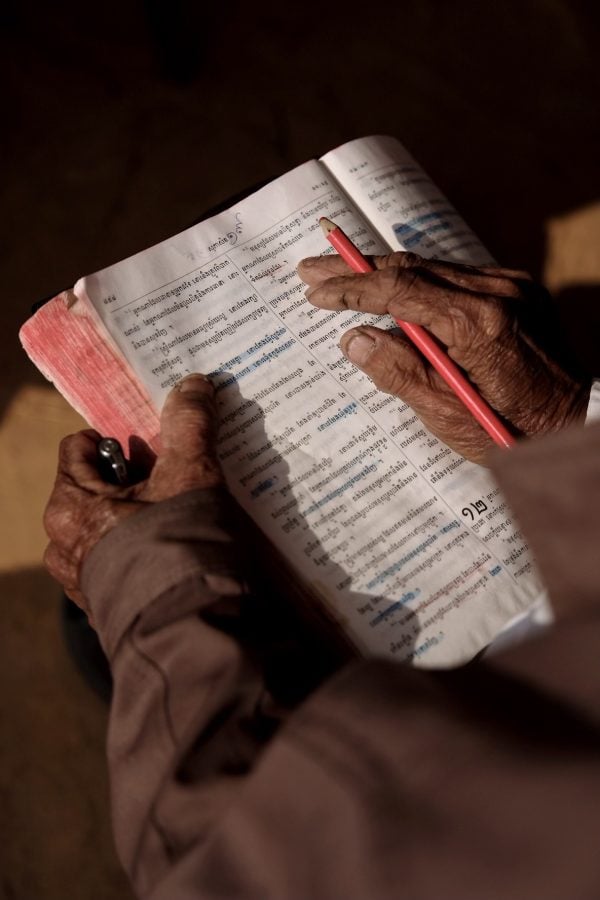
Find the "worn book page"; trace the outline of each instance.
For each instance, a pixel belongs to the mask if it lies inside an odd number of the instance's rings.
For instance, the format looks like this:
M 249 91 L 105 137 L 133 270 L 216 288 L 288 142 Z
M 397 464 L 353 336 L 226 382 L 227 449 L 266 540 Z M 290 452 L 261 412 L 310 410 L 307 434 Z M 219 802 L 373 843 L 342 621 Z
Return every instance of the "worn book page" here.
M 475 265 L 493 264 L 493 259 L 454 208 L 397 139 L 387 136 L 375 136 L 354 140 L 322 156 L 322 161 L 391 249 L 411 251 L 427 258 L 438 258 Z
M 451 664 L 467 659 L 484 646 L 512 616 L 528 607 L 540 590 L 527 549 L 488 471 L 463 460 L 428 433 L 405 404 L 380 392 L 340 354 L 338 336 L 351 325 L 376 320 L 360 313 L 323 311 L 309 306 L 295 268 L 300 258 L 326 251 L 318 217 L 332 217 L 366 252 L 381 252 L 385 247 L 318 161 L 294 170 L 230 210 L 124 262 L 80 281 L 74 289 L 83 303 L 88 295 L 109 331 L 158 408 L 172 384 L 188 372 L 209 372 L 216 383 L 220 415 L 219 453 L 233 494 L 362 650 L 426 665 Z

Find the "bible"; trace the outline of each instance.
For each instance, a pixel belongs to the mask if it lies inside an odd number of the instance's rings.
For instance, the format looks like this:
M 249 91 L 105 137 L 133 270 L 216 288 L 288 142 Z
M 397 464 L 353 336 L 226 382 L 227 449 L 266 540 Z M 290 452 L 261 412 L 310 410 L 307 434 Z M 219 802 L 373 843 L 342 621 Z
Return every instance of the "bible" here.
M 489 471 L 463 459 L 426 430 L 406 403 L 381 392 L 341 354 L 337 339 L 350 325 L 383 323 L 380 318 L 354 311 L 324 311 L 309 305 L 295 267 L 301 258 L 328 252 L 318 218 L 332 218 L 366 255 L 401 250 L 472 264 L 493 263 L 488 252 L 411 156 L 395 138 L 378 136 L 354 140 L 298 167 L 228 209 L 140 253 L 89 276 L 43 305 L 23 326 L 19 335 L 29 357 L 92 427 L 127 444 L 136 435 L 159 451 L 159 412 L 167 392 L 180 378 L 196 370 L 209 374 L 215 386 L 220 419 L 218 452 L 231 493 L 360 653 L 382 655 L 424 666 L 453 665 L 471 658 L 512 621 L 544 596 L 525 541 Z

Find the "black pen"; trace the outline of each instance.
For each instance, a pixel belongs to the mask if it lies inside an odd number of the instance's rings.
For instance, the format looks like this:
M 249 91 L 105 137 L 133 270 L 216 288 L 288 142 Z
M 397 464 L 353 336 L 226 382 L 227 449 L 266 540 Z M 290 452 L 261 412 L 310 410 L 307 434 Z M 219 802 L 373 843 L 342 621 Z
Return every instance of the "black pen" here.
M 117 485 L 126 485 L 128 481 L 127 463 L 120 444 L 115 438 L 108 437 L 100 440 L 97 449 L 101 473 L 105 480 Z

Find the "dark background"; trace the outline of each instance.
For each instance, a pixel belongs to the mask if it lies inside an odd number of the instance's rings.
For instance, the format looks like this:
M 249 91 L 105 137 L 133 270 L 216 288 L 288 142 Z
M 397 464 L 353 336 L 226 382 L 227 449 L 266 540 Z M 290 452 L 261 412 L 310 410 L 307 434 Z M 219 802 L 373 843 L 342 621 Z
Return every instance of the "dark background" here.
M 1 234 L 4 304 L 10 303 L 14 328 L 34 300 L 189 225 L 205 209 L 253 183 L 267 179 L 350 138 L 374 132 L 396 134 L 443 189 L 499 260 L 540 274 L 545 257 L 544 224 L 548 218 L 598 198 L 598 16 L 593 3 L 534 0 L 492 3 L 470 0 L 382 4 L 347 3 L 347 18 L 335 17 L 332 3 L 204 3 L 187 0 L 108 0 L 100 4 L 9 0 L 4 6 L 0 55 L 4 72 L 3 142 L 5 146 Z M 15 361 L 7 373 L 8 381 L 22 378 L 23 365 Z
M 0 33 L 2 165 L 0 235 L 1 297 L 0 412 L 13 403 L 24 386 L 44 383 L 21 353 L 16 334 L 32 303 L 90 273 L 186 227 L 205 210 L 254 183 L 270 179 L 348 139 L 373 132 L 398 136 L 454 203 L 499 261 L 543 275 L 549 264 L 548 223 L 598 201 L 598 16 L 595 3 L 531 0 L 489 3 L 472 0 L 347 4 L 344 19 L 332 13 L 340 4 L 110 0 L 95 4 L 59 0 L 51 4 L 11 1 L 0 8 Z M 1 575 L 4 600 L 2 638 L 9 649 L 0 672 L 2 747 L 0 754 L 0 898 L 109 898 L 126 895 L 110 848 L 102 754 L 104 711 L 71 674 L 56 626 L 56 606 L 46 600 L 50 582 L 37 569 Z M 597 356 L 598 292 L 588 265 L 600 237 L 600 218 L 591 216 L 558 299 L 565 326 L 581 356 L 593 364 Z M 40 441 L 39 453 L 54 459 L 55 447 Z M 15 659 L 19 648 L 18 678 L 6 660 Z M 40 516 L 38 509 L 19 509 L 19 514 Z M 578 278 L 578 252 L 587 276 Z

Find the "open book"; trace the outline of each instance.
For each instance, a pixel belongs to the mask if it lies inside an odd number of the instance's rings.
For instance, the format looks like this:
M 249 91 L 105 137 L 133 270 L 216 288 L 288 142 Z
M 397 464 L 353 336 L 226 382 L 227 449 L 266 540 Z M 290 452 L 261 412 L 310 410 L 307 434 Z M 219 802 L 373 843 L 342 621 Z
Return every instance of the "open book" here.
M 352 141 L 289 172 L 228 210 L 124 261 L 82 279 L 41 308 L 22 328 L 21 340 L 32 360 L 94 428 L 127 444 L 130 435 L 139 435 L 158 448 L 158 412 L 169 388 L 188 372 L 203 371 L 214 379 L 220 411 L 219 453 L 231 492 L 362 653 L 386 655 L 424 665 L 453 664 L 473 656 L 542 592 L 528 549 L 487 469 L 467 462 L 430 434 L 405 404 L 381 392 L 340 353 L 337 339 L 350 325 L 383 321 L 357 312 L 320 311 L 307 302 L 295 268 L 301 257 L 329 252 L 317 220 L 323 215 L 335 221 L 365 254 L 401 249 L 461 262 L 484 264 L 492 259 L 445 198 L 398 142 L 386 136 Z

